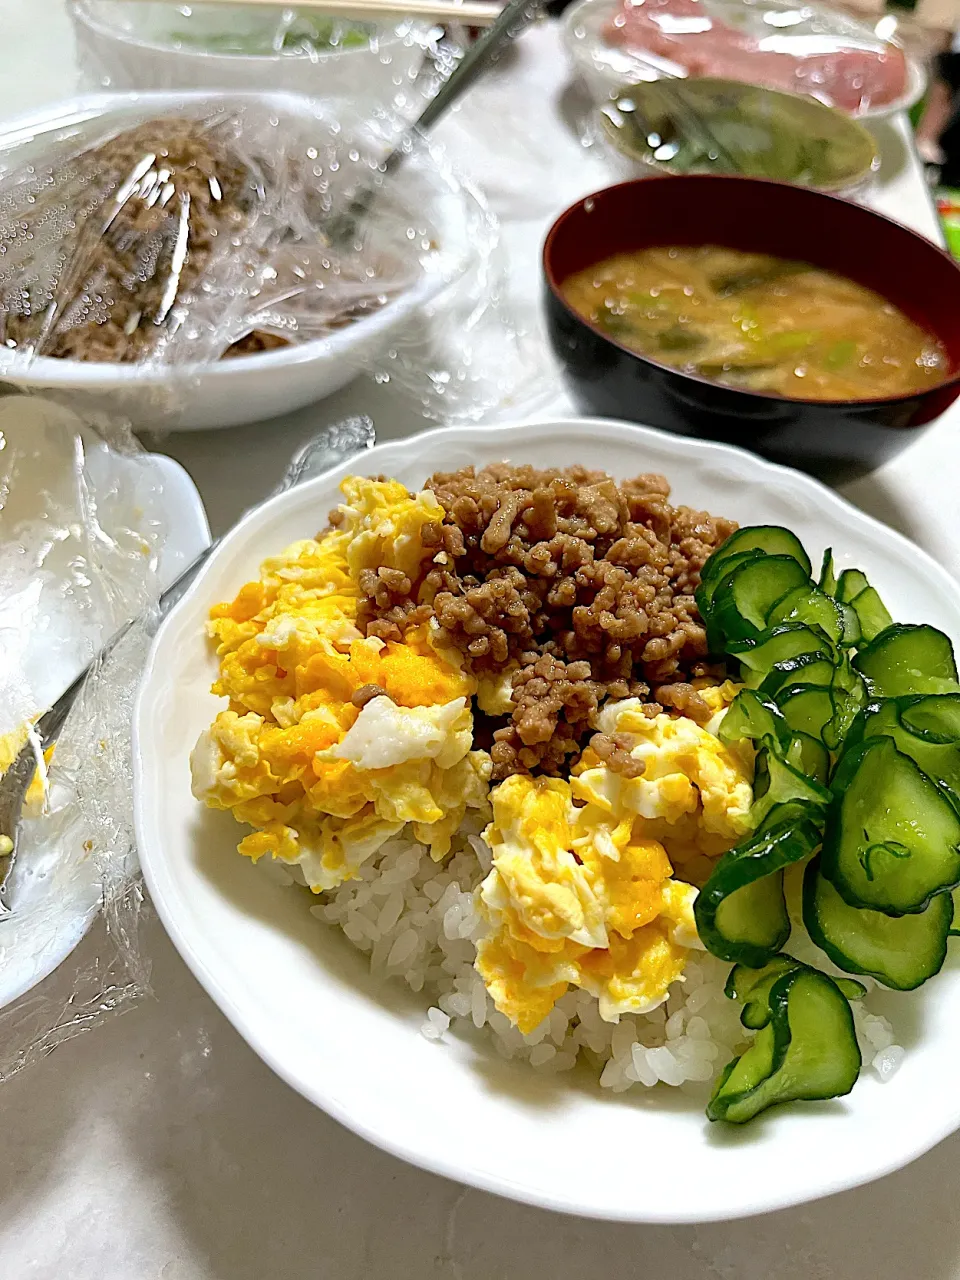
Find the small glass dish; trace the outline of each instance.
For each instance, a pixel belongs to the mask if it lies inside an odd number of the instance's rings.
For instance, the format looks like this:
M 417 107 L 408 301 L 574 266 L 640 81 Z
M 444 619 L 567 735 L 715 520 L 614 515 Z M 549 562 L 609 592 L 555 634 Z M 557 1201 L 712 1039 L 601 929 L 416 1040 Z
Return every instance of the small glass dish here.
M 865 186 L 880 167 L 878 144 L 868 130 L 850 117 L 811 98 L 774 91 L 729 80 L 706 78 L 695 80 L 662 80 L 631 86 L 598 110 L 603 134 L 624 158 L 664 173 L 725 173 L 783 181 L 828 192 L 848 191 Z

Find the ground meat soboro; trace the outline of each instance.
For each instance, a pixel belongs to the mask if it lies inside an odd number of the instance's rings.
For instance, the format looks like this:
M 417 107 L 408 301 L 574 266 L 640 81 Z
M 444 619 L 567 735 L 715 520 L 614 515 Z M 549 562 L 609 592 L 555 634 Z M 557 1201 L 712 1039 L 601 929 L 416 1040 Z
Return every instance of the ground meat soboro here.
M 465 653 L 475 673 L 512 671 L 512 714 L 495 729 L 492 750 L 495 779 L 520 771 L 565 772 L 592 736 L 591 715 L 605 699 L 637 696 L 648 702 L 651 715 L 668 706 L 702 720 L 709 712 L 690 681 L 705 674 L 706 638 L 694 598 L 701 568 L 711 553 L 737 526 L 732 522 L 668 502 L 670 486 L 661 475 L 644 475 L 619 483 L 605 473 L 580 467 L 546 471 L 503 463 L 433 475 L 425 486 L 434 491 L 445 512 L 430 570 L 417 585 L 400 574 L 370 572 L 361 584 L 367 596 L 359 618 L 368 635 L 398 640 L 408 624 L 433 615 L 449 640 Z M 596 743 L 603 758 L 629 769 L 618 744 L 602 738 Z

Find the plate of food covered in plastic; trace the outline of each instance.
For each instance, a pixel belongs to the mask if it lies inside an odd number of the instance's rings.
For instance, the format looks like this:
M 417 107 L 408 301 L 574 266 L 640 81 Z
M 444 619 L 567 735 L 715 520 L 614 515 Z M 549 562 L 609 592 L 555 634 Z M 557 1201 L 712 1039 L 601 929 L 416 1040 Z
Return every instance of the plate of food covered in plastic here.
M 623 86 L 662 79 L 720 78 L 811 97 L 858 119 L 885 116 L 911 107 L 922 95 L 927 81 L 922 66 L 895 42 L 884 38 L 862 20 L 815 4 L 798 5 L 790 0 L 627 0 L 579 0 L 564 15 L 564 43 L 574 63 L 600 102 L 616 94 Z
M 40 398 L 8 394 L 0 400 L 0 556 L 3 588 L 0 597 L 0 769 L 7 770 L 27 742 L 34 741 L 38 768 L 27 794 L 14 860 L 4 881 L 0 929 L 0 1009 L 50 975 L 82 939 L 98 910 L 105 890 L 129 881 L 136 869 L 119 835 L 129 803 L 129 715 L 137 667 L 118 667 L 82 695 L 52 750 L 42 757 L 30 727 L 72 683 L 123 624 L 155 604 L 159 591 L 170 584 L 210 542 L 202 501 L 189 477 L 174 460 L 135 449 L 129 436 L 105 437 L 65 408 Z
M 728 447 L 597 419 L 440 431 L 380 446 L 254 511 L 225 540 L 156 638 L 135 712 L 136 822 L 141 863 L 157 910 L 187 963 L 248 1042 L 288 1083 L 362 1136 L 423 1167 L 523 1201 L 590 1216 L 649 1222 L 708 1221 L 781 1208 L 870 1180 L 918 1156 L 960 1124 L 953 1082 L 960 983 L 950 940 L 960 858 L 960 689 L 952 644 L 960 632 L 960 589 L 928 556 L 812 479 Z

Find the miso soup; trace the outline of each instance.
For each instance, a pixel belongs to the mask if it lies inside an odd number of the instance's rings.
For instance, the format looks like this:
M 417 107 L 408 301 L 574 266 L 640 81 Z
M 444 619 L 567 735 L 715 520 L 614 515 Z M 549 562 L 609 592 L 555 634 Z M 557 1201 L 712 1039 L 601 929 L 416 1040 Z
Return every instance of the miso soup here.
M 570 307 L 622 345 L 653 360 L 725 385 L 800 399 L 843 400 L 886 398 L 924 389 L 946 376 L 948 360 L 940 343 L 881 296 L 837 274 L 799 262 L 712 246 L 658 247 L 611 257 L 566 279 L 561 292 Z

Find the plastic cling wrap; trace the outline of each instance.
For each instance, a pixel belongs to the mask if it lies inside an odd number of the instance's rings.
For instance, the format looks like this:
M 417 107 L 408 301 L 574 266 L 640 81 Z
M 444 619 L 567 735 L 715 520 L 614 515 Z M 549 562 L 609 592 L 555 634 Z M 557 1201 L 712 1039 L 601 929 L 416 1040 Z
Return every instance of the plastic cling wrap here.
M 598 109 L 602 133 L 622 157 L 662 171 L 731 173 L 783 181 L 827 191 L 846 191 L 864 184 L 880 168 L 877 143 L 865 126 L 810 98 L 786 94 L 733 81 L 704 78 L 691 81 L 668 79 L 631 86 Z
M 784 0 L 581 0 L 567 16 L 567 39 L 575 58 L 601 97 L 615 87 L 663 78 L 717 78 L 807 95 L 855 116 L 884 114 L 909 105 L 923 92 L 923 74 L 898 45 L 882 38 L 870 27 L 830 8 Z
M 74 0 L 70 5 L 81 66 L 89 83 L 104 88 L 158 89 L 286 90 L 350 103 L 366 112 L 386 110 L 407 119 L 414 119 L 460 51 L 438 26 L 408 18 L 394 20 L 384 14 L 369 21 L 295 6 L 160 3 L 155 0 Z
M 265 299 L 296 298 L 302 322 L 289 328 L 285 341 L 316 336 L 360 319 L 415 283 L 432 243 L 427 226 L 415 242 L 407 233 L 414 212 L 376 167 L 380 157 L 352 148 L 344 158 L 339 129 L 292 110 L 282 117 L 273 104 L 202 99 L 198 102 L 158 103 L 153 118 L 134 120 L 144 106 L 107 110 L 19 166 L 12 162 L 0 189 L 0 334 L 7 362 L 39 357 L 98 364 L 185 365 L 259 349 L 256 321 Z M 348 236 L 334 237 L 332 229 L 338 198 L 362 179 L 385 189 Z
M 102 435 L 71 413 L 38 398 L 9 395 L 0 399 L 0 585 L 0 760 L 5 770 L 32 733 L 31 724 L 53 703 L 122 623 L 139 614 L 144 618 L 89 677 L 47 760 L 40 757 L 27 797 L 14 860 L 3 892 L 7 909 L 0 913 L 0 1080 L 66 1039 L 136 1001 L 148 988 L 149 968 L 140 948 L 141 895 L 133 840 L 130 736 L 131 708 L 156 610 L 161 571 L 170 578 L 196 553 L 202 519 L 192 542 L 171 526 L 173 472 L 141 453 L 123 430 Z

